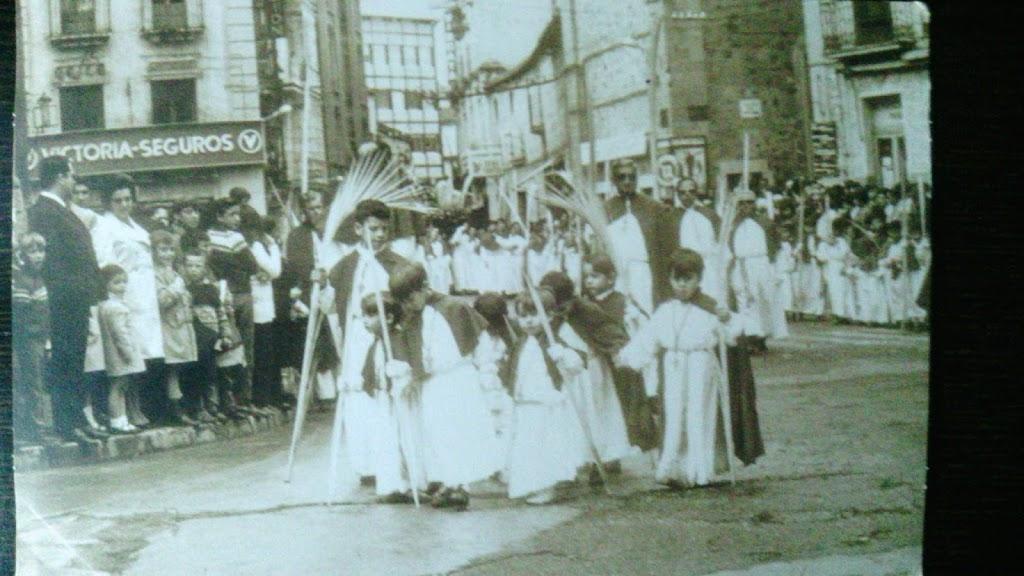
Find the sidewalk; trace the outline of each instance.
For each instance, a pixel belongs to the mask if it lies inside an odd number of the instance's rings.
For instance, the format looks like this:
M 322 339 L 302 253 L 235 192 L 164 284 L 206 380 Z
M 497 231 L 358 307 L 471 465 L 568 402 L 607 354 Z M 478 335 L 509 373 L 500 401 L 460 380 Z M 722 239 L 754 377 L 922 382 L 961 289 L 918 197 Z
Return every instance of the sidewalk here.
M 213 442 L 217 440 L 249 436 L 286 425 L 292 419 L 293 411 L 283 412 L 273 408 L 270 415 L 251 415 L 242 420 L 218 424 L 205 424 L 193 426 L 159 427 L 132 434 L 112 436 L 104 440 L 91 440 L 83 443 L 65 442 L 43 445 L 32 445 L 16 448 L 13 455 L 14 469 L 20 472 L 93 463 L 117 459 L 127 459 L 145 454 Z

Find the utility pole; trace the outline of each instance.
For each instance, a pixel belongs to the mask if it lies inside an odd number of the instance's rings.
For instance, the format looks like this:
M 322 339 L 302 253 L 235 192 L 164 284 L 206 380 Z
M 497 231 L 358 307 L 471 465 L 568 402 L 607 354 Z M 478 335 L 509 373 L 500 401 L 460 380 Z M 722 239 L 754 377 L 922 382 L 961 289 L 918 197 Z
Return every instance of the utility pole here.
M 648 56 L 649 83 L 648 88 L 649 116 L 649 133 L 648 137 L 649 159 L 649 167 L 652 178 L 652 194 L 657 200 L 657 146 L 659 126 L 658 90 L 660 83 L 660 74 L 658 68 L 658 52 L 659 40 L 664 20 L 663 15 L 664 3 L 659 0 L 651 5 L 652 16 L 651 35 L 651 44 Z
M 23 210 L 27 210 L 27 190 L 30 186 L 27 156 L 28 150 L 28 123 L 30 115 L 26 93 L 25 64 L 25 46 L 26 36 L 24 32 L 25 18 L 22 0 L 18 0 L 15 7 L 16 43 L 16 72 L 14 114 L 14 137 L 13 156 L 14 174 L 20 183 L 15 193 L 20 195 L 20 205 Z M 28 227 L 24 221 L 25 213 L 16 215 L 19 219 L 18 227 Z M 12 198 L 12 208 L 18 206 L 18 202 Z

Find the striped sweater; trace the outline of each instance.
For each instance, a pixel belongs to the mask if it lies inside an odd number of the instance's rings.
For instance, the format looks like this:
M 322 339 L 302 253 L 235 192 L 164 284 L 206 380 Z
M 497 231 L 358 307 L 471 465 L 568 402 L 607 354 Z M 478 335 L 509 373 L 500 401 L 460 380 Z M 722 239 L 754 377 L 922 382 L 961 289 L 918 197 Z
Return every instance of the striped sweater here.
M 251 276 L 260 272 L 258 264 L 248 244 L 242 235 L 236 231 L 217 228 L 213 228 L 208 231 L 211 245 L 211 250 L 209 258 L 209 266 L 217 278 L 226 280 L 231 294 L 251 294 Z

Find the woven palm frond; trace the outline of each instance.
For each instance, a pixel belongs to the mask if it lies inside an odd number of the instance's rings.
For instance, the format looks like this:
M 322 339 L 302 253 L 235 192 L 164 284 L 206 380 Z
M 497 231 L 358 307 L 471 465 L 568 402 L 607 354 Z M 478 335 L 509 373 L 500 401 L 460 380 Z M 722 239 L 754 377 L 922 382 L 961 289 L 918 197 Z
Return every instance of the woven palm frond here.
M 570 181 L 559 173 L 555 173 L 556 177 L 564 182 L 564 187 L 557 186 L 548 181 L 540 197 L 542 203 L 565 210 L 581 218 L 592 231 L 597 244 L 596 248 L 604 251 L 615 259 L 613 254 L 614 244 L 611 240 L 608 217 L 602 199 L 588 187 L 574 187 Z
M 415 185 L 406 180 L 400 163 L 393 161 L 385 161 L 381 155 L 371 154 L 359 157 L 339 186 L 328 212 L 324 234 L 324 238 L 334 238 L 345 219 L 354 212 L 357 205 L 364 200 L 379 200 L 391 208 L 430 214 L 437 209 L 424 203 Z

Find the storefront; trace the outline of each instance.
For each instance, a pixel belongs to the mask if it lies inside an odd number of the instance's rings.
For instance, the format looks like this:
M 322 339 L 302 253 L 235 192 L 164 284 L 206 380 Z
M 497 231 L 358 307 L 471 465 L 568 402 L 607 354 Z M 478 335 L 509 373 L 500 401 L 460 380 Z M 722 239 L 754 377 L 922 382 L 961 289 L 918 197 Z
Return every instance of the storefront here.
M 202 200 L 226 196 L 232 187 L 243 187 L 251 193 L 251 203 L 258 211 L 265 212 L 267 204 L 264 188 L 264 167 L 266 163 L 266 151 L 263 124 L 259 121 L 241 121 L 153 126 L 113 130 L 88 130 L 41 136 L 29 139 L 28 163 L 30 171 L 34 172 L 40 159 L 52 155 L 63 154 L 72 161 L 77 175 L 86 179 L 116 173 L 130 174 L 139 184 L 138 199 L 140 203 L 160 203 L 184 200 Z

